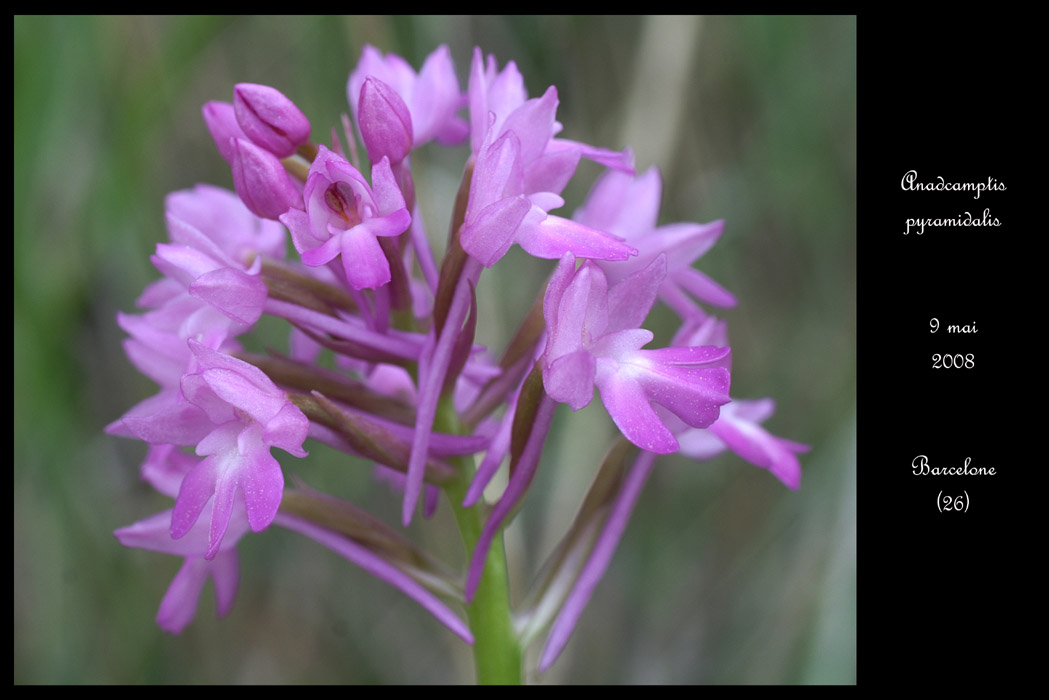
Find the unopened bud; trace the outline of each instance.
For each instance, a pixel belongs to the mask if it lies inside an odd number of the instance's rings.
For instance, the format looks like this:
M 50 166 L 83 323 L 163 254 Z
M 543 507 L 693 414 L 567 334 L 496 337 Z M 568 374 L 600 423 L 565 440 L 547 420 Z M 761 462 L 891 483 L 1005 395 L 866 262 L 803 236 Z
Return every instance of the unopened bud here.
M 310 138 L 310 123 L 296 105 L 281 92 L 269 86 L 241 83 L 234 87 L 234 107 L 237 123 L 251 141 L 281 158 L 291 156 L 298 147 Z
M 276 220 L 282 214 L 292 208 L 303 209 L 302 197 L 278 158 L 270 152 L 261 148 L 244 139 L 236 138 L 229 141 L 232 154 L 231 162 L 234 185 L 237 193 L 248 209 L 258 216 Z
M 368 77 L 362 86 L 358 108 L 358 119 L 363 140 L 372 162 L 377 162 L 384 156 L 390 159 L 391 164 L 400 163 L 410 152 L 413 141 L 413 128 L 410 112 L 404 101 L 396 91 L 384 82 L 373 77 Z

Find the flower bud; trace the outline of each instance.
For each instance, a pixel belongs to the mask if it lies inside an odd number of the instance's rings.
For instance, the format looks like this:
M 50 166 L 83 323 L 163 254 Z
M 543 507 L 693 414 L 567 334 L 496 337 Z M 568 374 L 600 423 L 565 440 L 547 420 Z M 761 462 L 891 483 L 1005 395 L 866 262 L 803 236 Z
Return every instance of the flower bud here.
M 387 84 L 373 77 L 367 77 L 361 89 L 358 110 L 358 116 L 361 134 L 371 160 L 376 163 L 385 156 L 389 158 L 392 165 L 399 163 L 408 155 L 413 143 L 413 131 L 411 115 L 403 99 Z
M 278 158 L 270 152 L 258 147 L 246 139 L 234 138 L 229 141 L 232 152 L 231 163 L 235 190 L 248 209 L 258 216 L 276 220 L 282 214 L 292 208 L 303 209 L 302 197 Z
M 237 121 L 233 104 L 219 101 L 209 101 L 203 106 L 202 111 L 203 118 L 212 137 L 221 155 L 227 162 L 231 162 L 233 153 L 230 138 L 247 138 Z
M 258 84 L 240 83 L 234 87 L 234 108 L 237 122 L 251 141 L 281 158 L 292 155 L 300 144 L 305 143 L 310 137 L 310 122 L 290 99 L 274 88 Z

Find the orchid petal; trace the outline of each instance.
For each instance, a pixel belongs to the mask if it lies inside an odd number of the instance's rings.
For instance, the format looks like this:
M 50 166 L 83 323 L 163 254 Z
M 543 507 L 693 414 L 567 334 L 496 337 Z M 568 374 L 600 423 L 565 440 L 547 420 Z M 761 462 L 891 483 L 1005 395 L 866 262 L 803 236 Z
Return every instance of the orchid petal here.
M 487 267 L 494 265 L 509 249 L 514 241 L 514 234 L 531 208 L 530 202 L 525 197 L 514 197 L 497 201 L 486 207 L 471 221 L 464 225 L 461 233 L 460 242 L 466 252 Z
M 606 233 L 554 215 L 548 215 L 526 226 L 521 226 L 517 233 L 517 241 L 527 252 L 536 257 L 551 259 L 559 259 L 567 252 L 571 252 L 578 257 L 602 260 L 625 260 L 637 253 L 636 249 Z M 534 211 L 543 212 L 537 206 Z
M 156 618 L 157 623 L 164 631 L 178 635 L 195 617 L 199 598 L 207 579 L 209 562 L 198 558 L 186 558 L 182 566 L 169 586 L 160 604 Z
M 666 274 L 666 256 L 662 254 L 646 267 L 636 272 L 613 287 L 608 293 L 609 321 L 608 332 L 624 329 L 638 328 L 645 320 L 655 301 Z
M 201 275 L 190 285 L 189 290 L 192 295 L 210 303 L 232 319 L 251 326 L 261 317 L 267 295 L 267 286 L 256 276 L 247 274 L 234 268 L 220 268 Z
M 564 355 L 551 362 L 543 371 L 543 381 L 548 395 L 556 401 L 569 404 L 573 411 L 577 411 L 589 404 L 593 396 L 597 364 L 595 359 L 589 351 L 583 349 Z
M 730 308 L 736 306 L 737 301 L 734 295 L 702 272 L 693 268 L 687 268 L 675 271 L 673 278 L 674 283 L 679 285 L 701 301 L 722 308 Z
M 375 289 L 389 282 L 391 278 L 389 263 L 374 235 L 361 225 L 343 232 L 340 237 L 340 251 L 344 268 L 350 285 L 357 290 L 366 288 Z
M 643 449 L 654 453 L 665 454 L 676 452 L 680 446 L 671 432 L 663 423 L 649 402 L 649 397 L 639 383 L 623 373 L 602 369 L 609 361 L 603 358 L 599 361 L 596 384 L 600 392 L 603 404 L 611 417 L 625 437 Z

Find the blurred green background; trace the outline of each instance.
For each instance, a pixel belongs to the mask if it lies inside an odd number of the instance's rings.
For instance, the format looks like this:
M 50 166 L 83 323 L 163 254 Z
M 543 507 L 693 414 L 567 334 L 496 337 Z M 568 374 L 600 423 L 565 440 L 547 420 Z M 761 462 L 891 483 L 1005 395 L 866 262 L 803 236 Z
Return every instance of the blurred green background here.
M 230 100 L 234 82 L 268 83 L 287 93 L 311 119 L 319 142 L 347 109 L 345 83 L 365 43 L 404 55 L 416 68 L 436 45 L 448 43 L 464 87 L 473 45 L 518 64 L 533 97 L 557 84 L 564 137 L 611 148 L 634 147 L 640 171 L 657 164 L 665 179 L 661 222 L 726 220 L 725 234 L 699 266 L 737 295 L 741 305 L 727 313 L 734 356 L 733 396 L 777 398 L 779 410 L 766 425 L 776 434 L 810 444 L 800 492 L 790 492 L 766 472 L 730 455 L 702 464 L 666 458 L 649 481 L 615 558 L 560 661 L 543 677 L 533 673 L 540 643 L 530 650 L 530 681 L 544 683 L 854 683 L 856 670 L 855 424 L 856 26 L 855 17 L 89 17 L 16 17 L 14 21 L 14 404 L 14 681 L 18 683 L 458 683 L 472 680 L 470 650 L 410 600 L 321 548 L 284 531 L 246 538 L 241 544 L 242 582 L 234 612 L 218 622 L 209 586 L 194 622 L 179 638 L 161 632 L 152 618 L 180 559 L 119 546 L 110 532 L 171 505 L 136 477 L 146 446 L 102 434 L 103 426 L 156 390 L 124 357 L 114 313 L 131 310 L 143 286 L 157 277 L 148 257 L 164 237 L 163 196 L 202 181 L 231 187 L 231 178 L 199 116 L 205 100 Z M 508 534 L 514 598 L 518 600 L 578 505 L 614 428 L 597 402 L 575 415 L 562 407 L 533 490 Z M 529 304 L 551 265 L 516 251 L 483 280 L 483 339 L 497 347 Z M 310 460 L 281 459 L 286 471 L 397 522 L 398 499 L 370 478 L 369 470 L 316 448 Z M 442 250 L 450 204 L 467 150 L 427 147 L 412 158 L 430 236 Z M 462 564 L 447 512 L 412 525 L 411 537 Z M 584 163 L 566 194 L 566 215 L 579 205 L 599 169 Z M 664 344 L 673 331 L 673 314 L 657 310 L 649 325 Z M 263 335 L 284 342 L 279 324 Z

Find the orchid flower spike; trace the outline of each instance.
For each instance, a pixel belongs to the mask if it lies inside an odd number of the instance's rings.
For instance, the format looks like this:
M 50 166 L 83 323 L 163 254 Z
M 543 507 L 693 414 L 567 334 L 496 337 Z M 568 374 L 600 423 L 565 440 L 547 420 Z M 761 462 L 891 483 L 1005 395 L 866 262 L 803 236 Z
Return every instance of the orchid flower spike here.
M 156 614 L 162 629 L 177 634 L 193 621 L 203 587 L 213 581 L 220 616 L 232 607 L 240 575 L 236 548 L 241 537 L 277 526 L 299 533 L 404 593 L 469 645 L 475 643 L 479 682 L 520 682 L 522 652 L 544 628 L 551 632 L 538 660 L 541 673 L 557 660 L 603 574 L 659 455 L 677 452 L 700 460 L 727 449 L 773 474 L 791 489 L 799 487 L 801 444 L 771 435 L 761 424 L 773 411 L 772 399 L 730 402 L 731 354 L 725 325 L 699 305 L 733 306 L 736 298 L 693 265 L 720 238 L 723 222 L 658 224 L 662 183 L 656 168 L 636 177 L 632 150 L 614 151 L 563 138 L 556 86 L 530 97 L 517 65 L 474 50 L 464 93 L 447 46 L 439 46 L 417 71 L 402 58 L 366 45 L 345 86 L 358 134 L 345 113 L 327 146 L 311 140 L 311 121 L 285 94 L 270 86 L 239 82 L 230 102 L 210 101 L 201 110 L 207 129 L 230 169 L 235 193 L 204 185 L 168 195 L 165 215 L 169 240 L 158 244 L 151 261 L 163 276 L 140 294 L 138 315 L 117 315 L 130 362 L 160 388 L 105 429 L 150 444 L 141 477 L 175 502 L 172 507 L 114 532 L 123 545 L 172 554 L 183 561 Z M 595 391 L 621 434 L 602 461 L 576 516 L 521 605 L 512 605 L 505 590 L 510 574 L 502 537 L 535 481 L 560 402 L 577 411 L 592 402 Z M 349 456 L 345 467 L 374 462 L 379 479 L 401 492 L 400 525 L 408 528 L 423 496 L 428 518 L 444 496 L 468 550 L 466 571 L 433 556 L 383 518 L 301 483 L 286 490 L 286 473 L 273 448 L 304 458 L 307 437 Z M 487 327 L 492 284 L 514 285 L 513 294 L 526 293 L 527 278 L 505 269 L 500 280 L 480 280 L 514 245 L 557 266 L 500 354 L 490 355 L 481 343 L 500 334 Z M 425 187 L 433 179 L 412 168 L 414 151 L 432 140 L 450 146 L 469 140 L 442 259 L 434 255 Z M 575 217 L 558 216 L 568 184 L 585 157 L 604 170 Z M 683 318 L 670 348 L 647 349 L 655 335 L 641 326 L 658 298 Z M 240 342 L 246 332 L 271 321 L 291 324 L 287 347 L 266 339 Z M 286 260 L 286 227 L 297 255 Z

